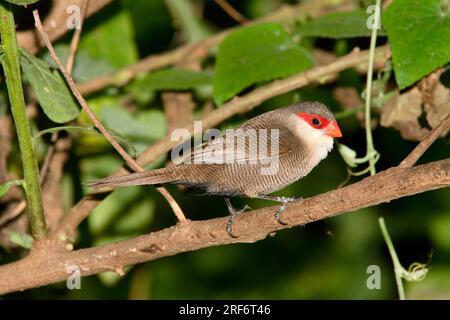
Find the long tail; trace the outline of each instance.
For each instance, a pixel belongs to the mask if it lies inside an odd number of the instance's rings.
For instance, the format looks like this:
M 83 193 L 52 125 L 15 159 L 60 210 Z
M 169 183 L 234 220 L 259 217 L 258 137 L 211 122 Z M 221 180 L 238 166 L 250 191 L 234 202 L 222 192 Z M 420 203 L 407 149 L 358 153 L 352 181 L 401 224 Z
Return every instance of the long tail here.
M 178 179 L 174 178 L 173 170 L 169 167 L 165 168 L 142 172 L 136 173 L 120 176 L 101 179 L 87 182 L 88 187 L 97 189 L 102 188 L 111 188 L 125 186 L 146 185 L 150 185 L 166 183 L 173 182 Z

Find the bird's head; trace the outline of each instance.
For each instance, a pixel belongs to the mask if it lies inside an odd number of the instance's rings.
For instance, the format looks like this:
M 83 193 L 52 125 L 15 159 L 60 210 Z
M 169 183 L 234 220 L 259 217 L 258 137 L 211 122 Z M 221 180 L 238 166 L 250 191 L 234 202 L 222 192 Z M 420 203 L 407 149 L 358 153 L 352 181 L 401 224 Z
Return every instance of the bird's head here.
M 338 124 L 332 113 L 324 104 L 317 102 L 302 102 L 293 106 L 290 112 L 291 127 L 294 133 L 302 142 L 311 147 L 318 150 L 323 149 L 326 153 L 332 149 L 333 143 L 333 138 L 338 138 L 342 137 L 342 133 Z

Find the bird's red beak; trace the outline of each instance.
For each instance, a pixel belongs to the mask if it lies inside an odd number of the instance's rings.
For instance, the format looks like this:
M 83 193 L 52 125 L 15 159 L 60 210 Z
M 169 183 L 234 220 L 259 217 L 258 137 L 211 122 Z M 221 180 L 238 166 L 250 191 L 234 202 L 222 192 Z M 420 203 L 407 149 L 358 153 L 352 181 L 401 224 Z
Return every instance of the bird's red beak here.
M 331 121 L 325 129 L 325 134 L 329 136 L 334 138 L 338 138 L 342 137 L 342 133 L 341 130 L 336 121 Z

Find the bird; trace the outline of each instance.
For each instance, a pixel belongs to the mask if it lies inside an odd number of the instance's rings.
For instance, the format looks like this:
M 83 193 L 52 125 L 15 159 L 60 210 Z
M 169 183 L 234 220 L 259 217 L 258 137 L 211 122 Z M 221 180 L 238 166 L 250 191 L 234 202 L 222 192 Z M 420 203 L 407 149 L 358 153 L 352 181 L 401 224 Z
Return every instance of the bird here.
M 191 150 L 188 154 L 178 159 L 176 165 L 148 171 L 101 179 L 88 182 L 88 186 L 96 189 L 140 185 L 159 185 L 168 183 L 182 185 L 202 191 L 206 194 L 223 196 L 230 214 L 227 229 L 228 234 L 233 237 L 232 227 L 234 219 L 237 215 L 249 209 L 248 205 L 240 210 L 235 209 L 229 199 L 233 197 L 254 198 L 274 201 L 280 204 L 273 217 L 281 224 L 285 224 L 280 217 L 287 204 L 302 198 L 276 196 L 270 195 L 308 175 L 328 154 L 333 148 L 334 138 L 342 138 L 342 132 L 333 114 L 325 104 L 314 101 L 302 101 L 266 112 L 248 120 L 234 130 L 227 130 L 224 135 L 215 137 Z

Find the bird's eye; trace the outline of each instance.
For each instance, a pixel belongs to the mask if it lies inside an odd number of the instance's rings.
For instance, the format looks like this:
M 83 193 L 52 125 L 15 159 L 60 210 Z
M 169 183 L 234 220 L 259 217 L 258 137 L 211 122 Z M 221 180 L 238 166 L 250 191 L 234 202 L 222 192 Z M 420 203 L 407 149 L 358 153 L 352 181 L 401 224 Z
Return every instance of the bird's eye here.
M 313 118 L 312 120 L 312 124 L 315 126 L 319 126 L 321 123 L 319 119 L 317 118 Z

